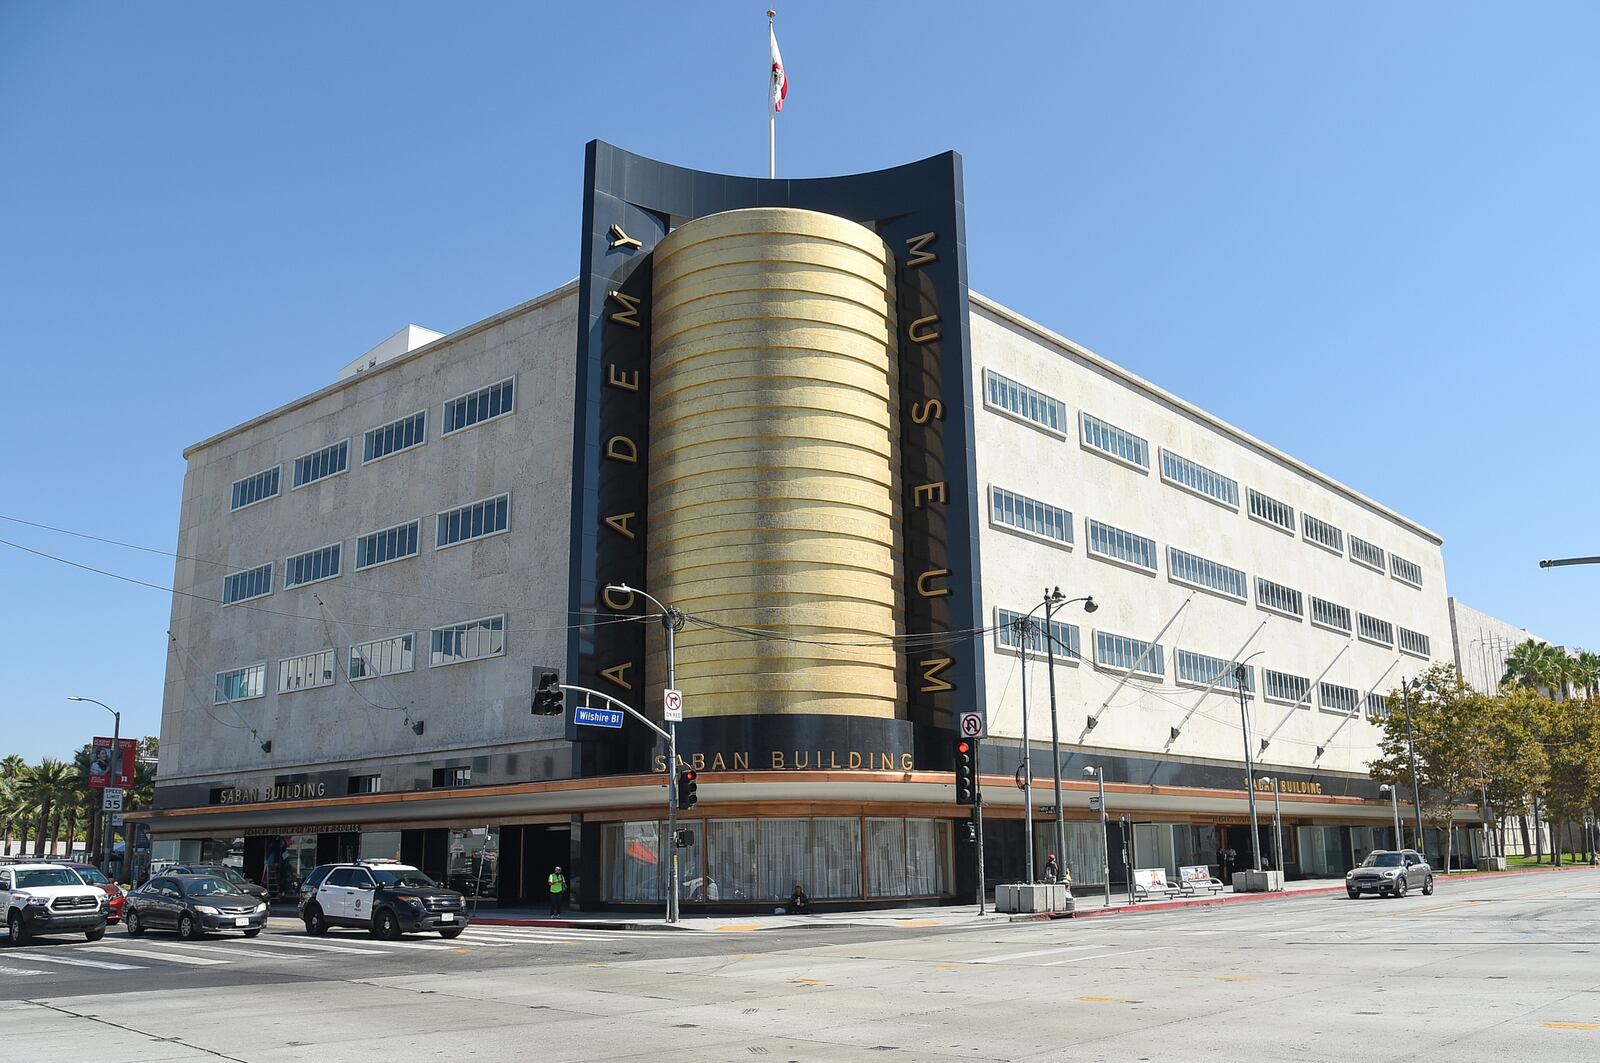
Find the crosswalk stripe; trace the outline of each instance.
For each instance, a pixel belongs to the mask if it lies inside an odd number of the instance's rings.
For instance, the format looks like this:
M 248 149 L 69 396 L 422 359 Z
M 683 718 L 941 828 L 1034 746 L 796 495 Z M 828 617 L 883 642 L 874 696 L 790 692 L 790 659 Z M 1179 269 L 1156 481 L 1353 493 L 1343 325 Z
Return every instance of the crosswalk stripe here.
M 145 969 L 140 965 L 120 964 L 120 963 L 79 959 L 55 956 L 30 955 L 26 958 L 30 961 L 62 964 L 71 966 L 86 967 L 107 970 L 134 970 Z
M 214 957 L 221 951 L 225 951 L 227 957 L 245 956 L 258 958 L 289 959 L 285 954 L 268 951 L 260 951 L 233 943 L 221 944 L 207 944 L 172 941 L 164 941 L 159 943 L 162 947 L 209 952 Z
M 301 949 L 360 955 L 376 955 L 373 951 L 366 948 L 324 944 L 298 940 L 290 941 L 263 936 L 255 940 L 252 944 L 273 946 L 291 949 Z
M 1101 949 L 1113 947 L 1108 945 L 1094 944 L 1078 944 L 1067 946 L 1013 953 L 981 958 L 969 962 L 984 964 L 1004 963 L 1009 961 L 1089 948 L 1097 948 Z
M 121 956 L 130 956 L 150 960 L 159 960 L 196 966 L 210 966 L 227 964 L 229 960 L 189 956 L 142 949 L 112 946 L 108 947 L 97 946 L 92 948 L 84 948 L 77 950 L 94 953 L 110 953 Z
M 1043 966 L 1050 967 L 1057 966 L 1089 959 L 1114 960 L 1127 955 L 1152 951 L 1159 951 L 1169 948 L 1169 946 L 1158 946 L 1148 948 L 1118 951 L 1114 953 L 1100 953 L 1093 955 L 1079 956 L 1044 964 Z
M 39 970 L 6 966 L 0 965 L 0 975 L 4 975 L 21 977 L 26 976 L 36 976 L 45 973 Z

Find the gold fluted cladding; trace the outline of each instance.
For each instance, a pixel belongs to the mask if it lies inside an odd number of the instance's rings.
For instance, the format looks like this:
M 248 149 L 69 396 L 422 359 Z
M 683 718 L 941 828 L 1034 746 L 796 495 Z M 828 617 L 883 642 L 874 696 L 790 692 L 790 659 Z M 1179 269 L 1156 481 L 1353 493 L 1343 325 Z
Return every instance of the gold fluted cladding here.
M 712 215 L 686 223 L 661 241 L 654 251 L 650 412 L 649 578 L 651 594 L 692 615 L 768 633 L 764 638 L 689 624 L 676 638 L 676 678 L 692 714 L 807 713 L 893 717 L 906 700 L 898 655 L 889 641 L 901 612 L 898 547 L 900 503 L 893 263 L 883 240 L 859 224 L 829 214 L 786 208 L 754 208 Z M 650 697 L 665 679 L 662 638 L 651 636 Z

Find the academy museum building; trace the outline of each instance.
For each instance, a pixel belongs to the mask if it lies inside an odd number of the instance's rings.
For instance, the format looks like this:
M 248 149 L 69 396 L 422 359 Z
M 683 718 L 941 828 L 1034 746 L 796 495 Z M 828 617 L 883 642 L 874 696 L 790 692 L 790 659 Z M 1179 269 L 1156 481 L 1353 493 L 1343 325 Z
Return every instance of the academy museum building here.
M 672 664 L 685 707 L 676 729 L 679 764 L 698 771 L 698 805 L 679 814 L 684 905 L 772 907 L 799 885 L 821 905 L 971 900 L 977 880 L 970 805 L 957 803 L 953 771 L 958 720 L 976 713 L 987 882 L 1020 880 L 1031 834 L 1038 863 L 1057 849 L 1079 886 L 1124 881 L 1128 868 L 1207 864 L 1219 875 L 1254 864 L 1243 755 L 1256 754 L 1263 854 L 1295 876 L 1335 875 L 1370 849 L 1393 845 L 1391 804 L 1367 776 L 1389 692 L 1452 652 L 1441 540 L 1436 533 L 967 287 L 960 156 L 951 153 L 881 172 L 804 181 L 740 178 L 680 169 L 594 142 L 587 149 L 579 280 L 446 335 L 409 325 L 316 391 L 187 449 L 154 811 L 142 814 L 156 860 L 228 861 L 286 897 L 316 862 L 400 857 L 493 905 L 540 899 L 550 867 L 565 866 L 582 908 L 658 905 L 667 887 L 667 747 L 646 725 L 590 726 L 575 693 L 560 716 L 529 711 L 542 670 L 661 718 L 668 665 L 663 617 L 675 625 Z M 1108 823 L 1090 808 L 1103 780 Z

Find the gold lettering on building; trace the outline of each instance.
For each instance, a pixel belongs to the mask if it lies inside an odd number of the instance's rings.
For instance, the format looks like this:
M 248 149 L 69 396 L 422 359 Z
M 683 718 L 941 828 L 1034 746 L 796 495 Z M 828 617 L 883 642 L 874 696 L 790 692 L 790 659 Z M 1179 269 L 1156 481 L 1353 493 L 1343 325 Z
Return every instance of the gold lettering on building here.
M 749 754 L 736 752 L 733 755 L 734 770 L 749 770 Z
M 951 593 L 950 587 L 944 586 L 935 586 L 933 581 L 948 577 L 950 573 L 949 569 L 937 568 L 927 570 L 918 575 L 916 583 L 917 590 L 920 595 L 927 598 L 946 596 Z
M 776 750 L 771 753 L 771 767 L 776 770 L 780 770 L 786 768 L 784 753 Z
M 605 517 L 604 523 L 631 541 L 636 537 L 635 533 L 629 526 L 629 521 L 637 515 L 637 510 Z
M 615 363 L 608 363 L 606 383 L 610 386 L 625 390 L 637 392 L 640 388 L 640 370 L 621 372 Z
M 605 450 L 605 457 L 611 460 L 627 463 L 638 463 L 638 451 L 637 444 L 627 436 L 617 435 L 608 439 Z
M 726 765 L 722 753 L 716 753 L 710 762 L 710 770 L 715 771 L 721 771 L 726 770 Z
M 602 669 L 600 673 L 603 677 L 626 690 L 632 690 L 633 686 L 626 678 L 628 670 L 633 666 L 633 662 L 621 662 L 621 663 Z
M 639 328 L 641 323 L 637 315 L 642 301 L 639 297 L 632 296 L 617 290 L 609 291 L 609 297 L 625 308 L 612 314 L 610 318 L 613 322 L 633 328 Z
M 927 501 L 936 501 L 948 505 L 947 484 L 945 480 L 917 485 L 913 490 L 915 508 L 922 508 L 925 497 Z
M 912 403 L 911 416 L 913 422 L 919 425 L 927 424 L 932 418 L 943 419 L 945 410 L 944 405 L 940 399 L 935 398 L 924 402 L 916 402 Z
M 703 753 L 696 752 L 691 755 L 690 762 L 692 768 L 696 771 L 701 771 L 705 769 L 706 765 L 706 761 Z
M 614 598 L 614 588 L 609 585 L 602 590 L 601 596 L 603 604 L 614 611 L 625 612 L 631 609 L 634 603 L 634 595 L 632 591 L 623 592 L 626 598 L 620 603 Z
M 924 249 L 936 239 L 936 232 L 928 232 L 917 236 L 906 239 L 909 256 L 906 261 L 907 268 L 916 268 L 936 260 L 937 255 Z
M 940 333 L 937 326 L 940 320 L 938 314 L 931 314 L 914 320 L 908 328 L 907 336 L 913 343 L 924 344 L 940 339 Z
M 628 235 L 619 224 L 611 224 L 609 233 L 610 237 L 609 247 L 613 249 L 622 248 L 638 249 L 643 247 L 641 241 Z
M 923 693 L 947 691 L 954 689 L 952 684 L 941 678 L 941 674 L 953 665 L 953 659 L 949 657 L 925 659 L 919 663 L 922 673 L 922 684 L 918 690 Z

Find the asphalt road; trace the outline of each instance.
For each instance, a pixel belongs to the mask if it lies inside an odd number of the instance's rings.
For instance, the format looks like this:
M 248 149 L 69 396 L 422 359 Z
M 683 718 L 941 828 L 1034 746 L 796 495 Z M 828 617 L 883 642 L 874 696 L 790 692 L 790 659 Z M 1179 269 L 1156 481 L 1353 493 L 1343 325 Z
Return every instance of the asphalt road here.
M 454 943 L 423 937 L 388 944 L 351 931 L 313 940 L 279 920 L 258 939 L 227 938 L 191 944 L 154 934 L 132 940 L 116 928 L 97 945 L 69 940 L 0 951 L 0 1053 L 32 1063 L 89 1058 L 190 1061 L 385 1060 L 962 1060 L 1351 1061 L 1425 1054 L 1453 1060 L 1600 1060 L 1600 871 L 1580 869 L 1557 873 L 1442 881 L 1436 895 L 1399 900 L 1318 895 L 1126 916 L 968 928 L 822 928 L 730 933 L 472 927 Z

